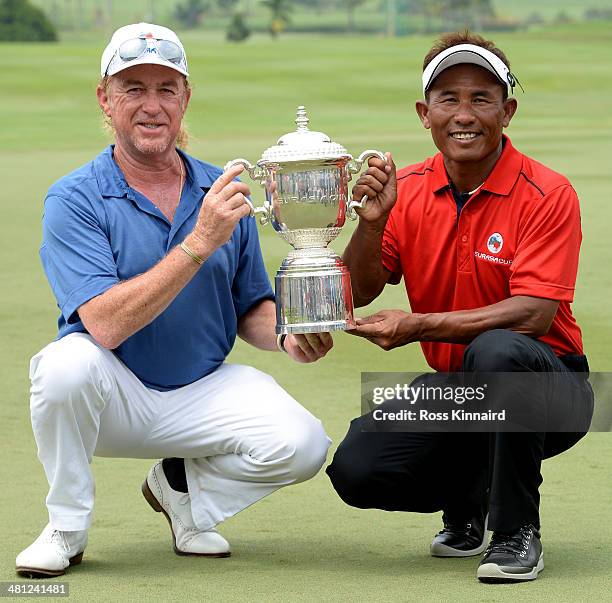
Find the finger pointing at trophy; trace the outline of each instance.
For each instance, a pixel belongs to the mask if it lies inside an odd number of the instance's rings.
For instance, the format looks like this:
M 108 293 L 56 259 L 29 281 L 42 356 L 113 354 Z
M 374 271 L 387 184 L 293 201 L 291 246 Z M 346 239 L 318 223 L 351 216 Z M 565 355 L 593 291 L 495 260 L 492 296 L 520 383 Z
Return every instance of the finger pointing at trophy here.
M 382 152 L 367 149 L 355 160 L 342 145 L 331 141 L 327 134 L 309 130 L 305 107 L 299 106 L 297 112 L 297 130 L 281 137 L 276 144 L 265 151 L 255 165 L 242 157 L 226 163 L 225 170 L 237 164 L 243 165 L 252 179 L 265 187 L 266 199 L 262 207 L 254 207 L 250 201 L 252 215 L 260 215 L 261 224 L 271 223 L 275 231 L 294 248 L 281 264 L 275 278 L 277 334 L 317 333 L 344 330 L 354 326 L 353 303 L 349 272 L 339 256 L 328 246 L 338 235 L 347 218 L 356 218 L 355 208 L 361 208 L 368 200 L 367 194 L 359 201 L 348 200 L 348 183 L 370 156 L 386 161 Z

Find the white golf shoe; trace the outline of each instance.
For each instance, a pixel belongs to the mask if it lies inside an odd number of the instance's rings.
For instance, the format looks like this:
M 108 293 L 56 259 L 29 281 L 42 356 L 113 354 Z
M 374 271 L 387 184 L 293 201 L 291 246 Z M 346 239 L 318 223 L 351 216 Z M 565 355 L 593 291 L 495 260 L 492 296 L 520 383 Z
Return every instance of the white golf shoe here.
M 87 544 L 87 530 L 79 531 L 61 531 L 54 529 L 48 524 L 37 539 L 16 557 L 16 570 L 19 575 L 29 578 L 41 578 L 59 576 L 65 574 L 65 570 L 72 565 L 77 565 L 81 563 L 83 552 Z
M 191 503 L 189 494 L 173 490 L 170 486 L 164 473 L 161 461 L 153 466 L 142 486 L 143 495 L 151 507 L 157 512 L 163 512 L 170 525 L 173 537 L 173 547 L 176 554 L 181 555 L 216 557 L 229 557 L 231 552 L 229 543 L 214 529 L 203 531 L 197 528 L 194 523 L 191 512 Z

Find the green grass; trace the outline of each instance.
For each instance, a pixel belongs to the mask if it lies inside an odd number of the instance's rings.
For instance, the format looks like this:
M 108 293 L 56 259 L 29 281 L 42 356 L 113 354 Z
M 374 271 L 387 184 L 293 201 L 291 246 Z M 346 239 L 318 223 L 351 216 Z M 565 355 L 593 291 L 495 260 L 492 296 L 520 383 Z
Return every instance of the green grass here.
M 516 587 L 479 585 L 474 578 L 476 560 L 435 560 L 427 557 L 428 542 L 440 523 L 438 515 L 391 514 L 347 508 L 336 496 L 323 473 L 310 482 L 278 492 L 221 527 L 236 552 L 230 560 L 204 561 L 173 556 L 167 526 L 143 502 L 138 489 L 150 463 L 132 460 L 98 459 L 94 462 L 98 493 L 95 519 L 84 564 L 68 575 L 74 600 L 335 600 L 504 600 L 521 596 L 536 600 L 578 601 L 608 598 L 611 587 L 609 568 L 612 546 L 610 465 L 612 442 L 609 434 L 592 434 L 568 453 L 545 463 L 542 508 L 547 569 L 536 583 Z M 51 182 L 91 158 L 106 143 L 94 95 L 102 36 L 89 42 L 54 45 L 2 45 L 0 80 L 3 125 L 0 129 L 1 207 L 3 216 L 0 319 L 3 390 L 0 417 L 4 510 L 1 521 L 0 580 L 13 580 L 14 555 L 37 535 L 45 522 L 45 481 L 29 425 L 27 359 L 55 335 L 56 308 L 37 259 L 43 196 Z M 240 155 L 254 160 L 279 136 L 292 129 L 296 105 L 306 104 L 313 128 L 323 130 L 355 154 L 368 147 L 391 150 L 400 166 L 435 152 L 427 132 L 420 127 L 412 106 L 419 93 L 419 65 L 432 40 L 428 36 L 393 40 L 373 38 L 284 37 L 276 42 L 259 36 L 240 46 L 227 45 L 217 36 L 195 33 L 185 36 L 195 92 L 188 116 L 193 139 L 191 153 L 218 164 Z M 611 370 L 609 343 L 612 339 L 612 249 L 609 243 L 611 218 L 612 80 L 608 59 L 612 36 L 610 27 L 600 24 L 494 37 L 508 54 L 527 94 L 518 93 L 519 111 L 508 132 L 519 148 L 570 177 L 582 201 L 584 241 L 574 311 L 583 329 L 586 348 L 593 370 Z M 230 359 L 269 371 L 300 401 L 322 419 L 336 446 L 344 435 L 349 419 L 359 413 L 359 371 L 416 371 L 426 368 L 417 345 L 386 353 L 341 333 L 330 356 L 314 366 L 296 366 L 284 356 L 262 353 L 238 343 Z M 271 276 L 288 250 L 268 229 L 261 231 L 263 250 Z M 402 285 L 389 288 L 373 307 L 407 307 Z M 349 227 L 333 246 L 340 252 L 350 233 Z

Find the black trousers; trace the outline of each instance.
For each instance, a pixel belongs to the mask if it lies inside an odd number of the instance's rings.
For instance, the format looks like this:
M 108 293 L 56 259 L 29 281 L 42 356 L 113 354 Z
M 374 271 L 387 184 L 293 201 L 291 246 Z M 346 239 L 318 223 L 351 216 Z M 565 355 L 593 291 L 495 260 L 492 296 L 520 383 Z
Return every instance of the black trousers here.
M 564 390 L 557 392 L 557 401 L 553 390 L 547 397 L 534 394 L 532 402 L 537 407 L 555 403 L 563 399 L 566 430 L 553 432 L 439 433 L 374 432 L 363 430 L 368 415 L 354 419 L 326 471 L 340 497 L 349 505 L 360 508 L 375 508 L 392 511 L 435 512 L 440 510 L 455 517 L 472 518 L 483 506 L 489 509 L 489 529 L 504 532 L 512 531 L 529 522 L 539 529 L 539 487 L 542 481 L 541 461 L 567 450 L 586 434 L 593 412 L 593 392 L 586 378 L 588 367 L 585 356 L 557 358 L 548 344 L 508 330 L 493 330 L 481 334 L 465 350 L 462 370 L 468 372 L 516 372 L 529 371 L 564 374 Z M 506 391 L 502 394 L 510 401 L 518 392 Z

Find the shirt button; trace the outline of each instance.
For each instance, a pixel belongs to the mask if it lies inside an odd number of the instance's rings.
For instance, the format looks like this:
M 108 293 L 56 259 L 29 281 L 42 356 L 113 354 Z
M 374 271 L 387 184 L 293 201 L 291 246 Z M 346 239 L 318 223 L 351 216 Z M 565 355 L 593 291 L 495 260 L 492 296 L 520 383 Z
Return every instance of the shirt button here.
M 463 243 L 467 243 L 468 239 L 468 236 L 467 235 L 463 235 L 461 238 L 461 240 Z

